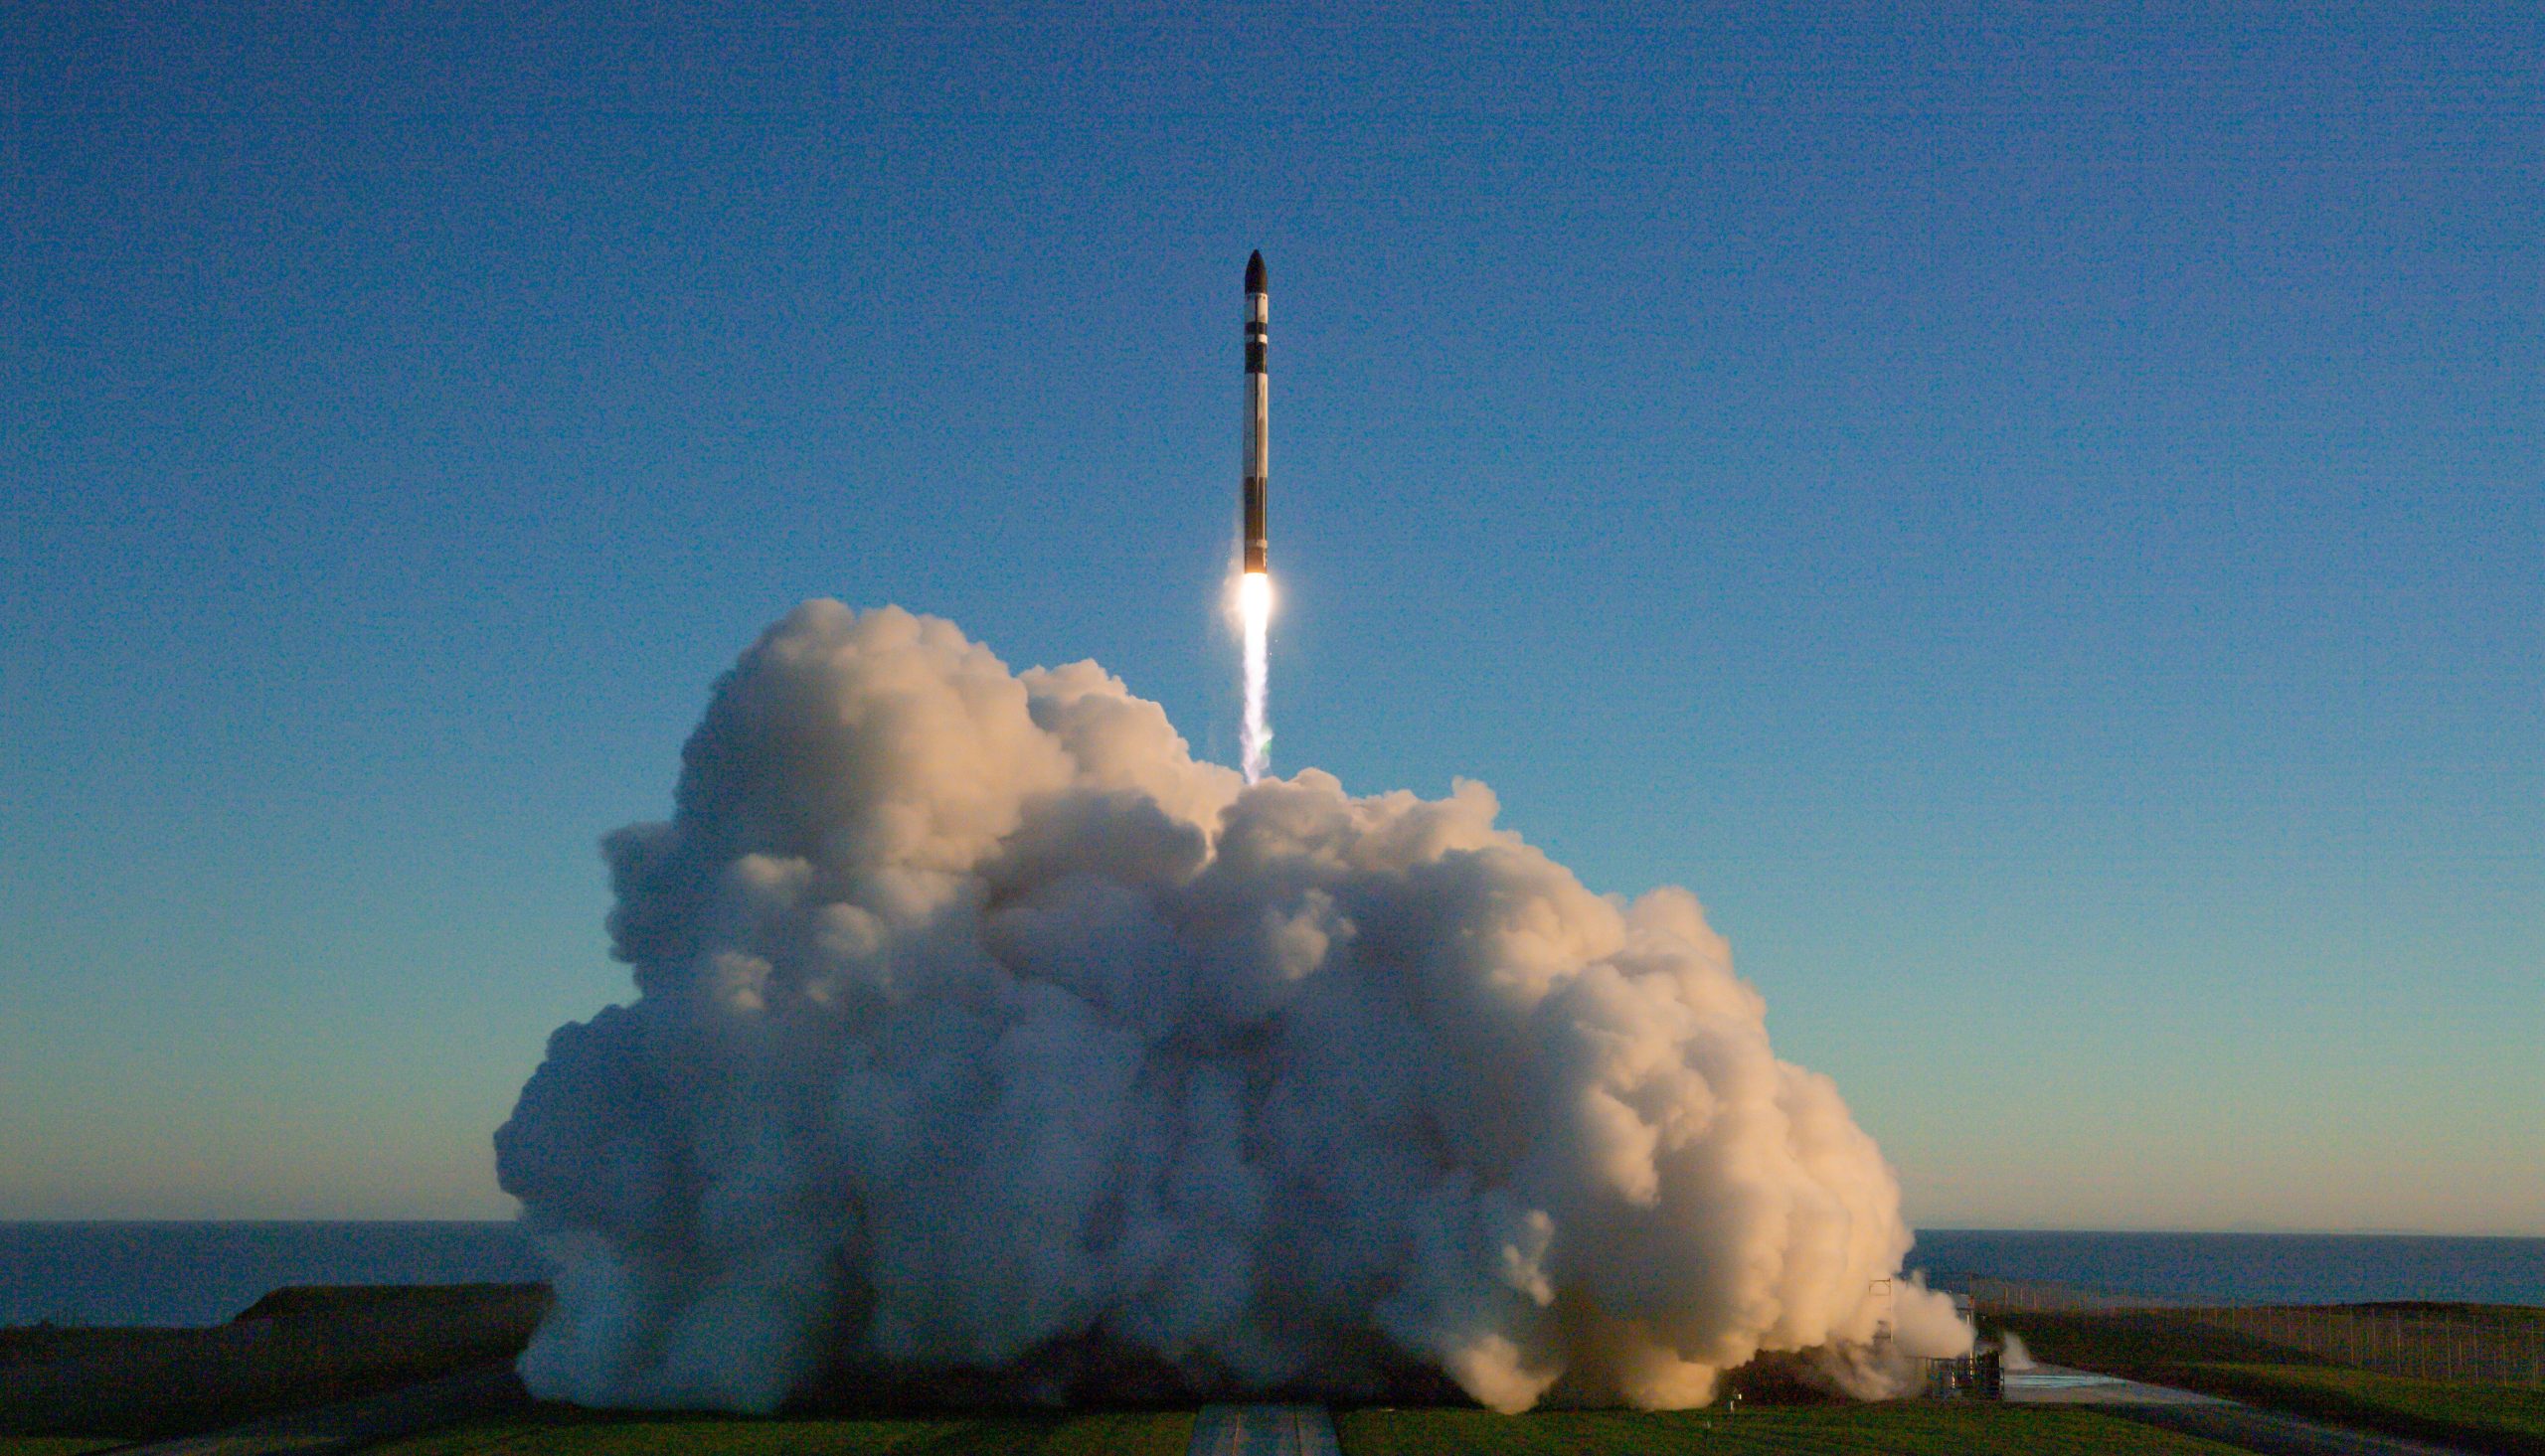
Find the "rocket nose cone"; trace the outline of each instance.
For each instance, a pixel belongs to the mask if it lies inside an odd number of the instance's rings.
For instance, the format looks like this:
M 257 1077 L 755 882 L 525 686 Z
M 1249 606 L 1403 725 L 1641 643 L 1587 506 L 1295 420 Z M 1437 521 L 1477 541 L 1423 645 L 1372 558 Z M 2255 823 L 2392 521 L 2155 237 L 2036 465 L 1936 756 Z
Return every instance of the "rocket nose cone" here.
M 1267 271 L 1261 251 L 1257 250 L 1251 253 L 1245 277 L 1245 289 L 1250 294 L 1267 292 Z

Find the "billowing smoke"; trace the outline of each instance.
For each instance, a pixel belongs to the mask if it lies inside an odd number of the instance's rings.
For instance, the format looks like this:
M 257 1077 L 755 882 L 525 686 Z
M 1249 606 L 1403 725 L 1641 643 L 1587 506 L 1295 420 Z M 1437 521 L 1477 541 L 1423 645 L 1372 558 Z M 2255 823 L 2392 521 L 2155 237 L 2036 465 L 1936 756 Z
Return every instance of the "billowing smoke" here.
M 1892 1276 L 1909 1245 L 1893 1175 L 1826 1079 L 1774 1056 L 1760 1001 L 1686 891 L 1603 897 L 1506 829 L 1486 788 L 1356 798 L 1318 771 L 1255 784 L 1191 756 L 1162 712 L 1090 663 L 1016 674 L 946 621 L 810 601 L 773 626 L 723 681 L 686 749 L 673 818 L 609 836 L 615 950 L 634 967 L 637 999 L 559 1030 L 496 1144 L 501 1181 L 560 1263 L 555 1307 L 521 1363 L 535 1393 L 587 1403 L 769 1408 L 827 1370 L 1020 1371 L 1055 1350 L 1100 1347 L 1201 1390 L 1374 1388 L 1402 1369 L 1429 1368 L 1506 1411 L 1549 1396 L 1676 1407 L 1709 1399 L 1719 1372 L 1776 1350 L 1874 1394 L 1914 1330 L 1940 1354 L 1968 1340 L 1938 1296 Z

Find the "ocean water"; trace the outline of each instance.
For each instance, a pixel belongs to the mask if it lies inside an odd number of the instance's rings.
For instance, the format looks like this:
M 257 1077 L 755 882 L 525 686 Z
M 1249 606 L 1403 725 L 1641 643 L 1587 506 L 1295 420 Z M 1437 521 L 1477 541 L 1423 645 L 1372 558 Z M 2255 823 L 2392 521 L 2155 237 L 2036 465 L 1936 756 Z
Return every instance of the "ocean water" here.
M 49 1320 L 58 1324 L 178 1326 L 222 1324 L 274 1288 L 308 1283 L 426 1283 L 543 1280 L 550 1266 L 519 1228 L 509 1221 L 299 1221 L 116 1222 L 0 1222 L 0 1327 Z
M 2060 1284 L 2091 1291 L 2188 1301 L 2251 1304 L 2331 1303 L 2421 1299 L 2545 1306 L 2545 1238 L 2268 1233 L 2070 1232 L 1922 1229 L 1908 1262 L 1949 1288 L 1969 1274 Z
M 227 1321 L 273 1287 L 306 1283 L 420 1283 L 538 1280 L 548 1276 L 545 1260 L 512 1222 L 0 1222 L 0 1326 L 34 1323 L 112 1325 L 205 1325 Z M 2227 1233 L 2040 1232 L 1937 1229 L 1921 1231 L 1909 1262 L 1949 1285 L 1969 1274 L 2058 1283 L 2097 1291 L 2190 1300 L 2255 1303 L 2435 1299 L 2545 1306 L 2545 1239 Z

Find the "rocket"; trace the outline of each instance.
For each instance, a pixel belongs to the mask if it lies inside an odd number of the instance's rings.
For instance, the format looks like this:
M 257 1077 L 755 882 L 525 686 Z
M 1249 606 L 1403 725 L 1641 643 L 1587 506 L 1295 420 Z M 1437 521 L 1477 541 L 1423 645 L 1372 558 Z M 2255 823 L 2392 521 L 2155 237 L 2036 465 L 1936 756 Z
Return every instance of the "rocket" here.
M 1248 301 L 1246 331 L 1247 407 L 1243 434 L 1244 446 L 1242 467 L 1243 570 L 1250 575 L 1268 571 L 1266 506 L 1269 477 L 1269 381 L 1267 369 L 1267 330 L 1269 303 L 1266 267 L 1259 249 L 1251 254 L 1244 281 Z

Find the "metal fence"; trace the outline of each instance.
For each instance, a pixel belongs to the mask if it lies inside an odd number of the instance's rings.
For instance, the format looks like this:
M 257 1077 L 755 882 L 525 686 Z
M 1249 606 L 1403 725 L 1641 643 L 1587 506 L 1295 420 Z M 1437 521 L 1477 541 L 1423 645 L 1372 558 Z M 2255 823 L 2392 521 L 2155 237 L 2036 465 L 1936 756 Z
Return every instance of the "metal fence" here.
M 2545 1387 L 2545 1326 L 2476 1320 L 2391 1307 L 2206 1307 L 2182 1313 L 2205 1327 L 2227 1330 L 2257 1342 L 2298 1351 L 2326 1361 L 2391 1374 L 2450 1380 L 2477 1380 Z
M 1967 1282 L 1976 1308 L 1984 1314 L 2139 1315 L 2160 1325 L 2226 1331 L 2251 1342 L 2356 1368 L 2429 1379 L 2488 1381 L 2545 1388 L 2545 1317 L 2487 1319 L 2474 1312 L 2410 1304 L 2291 1306 L 2213 1306 L 2102 1293 L 2057 1285 L 1972 1277 Z

